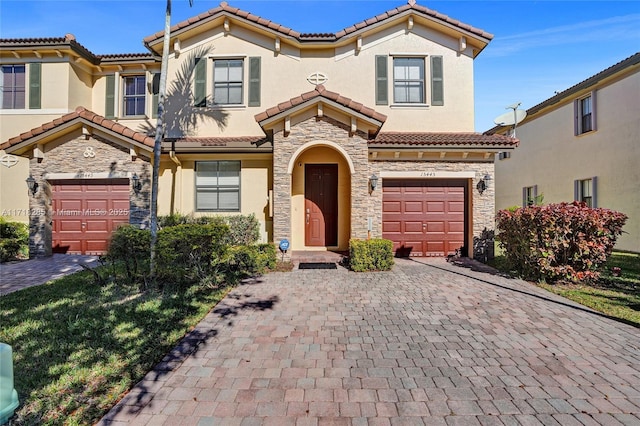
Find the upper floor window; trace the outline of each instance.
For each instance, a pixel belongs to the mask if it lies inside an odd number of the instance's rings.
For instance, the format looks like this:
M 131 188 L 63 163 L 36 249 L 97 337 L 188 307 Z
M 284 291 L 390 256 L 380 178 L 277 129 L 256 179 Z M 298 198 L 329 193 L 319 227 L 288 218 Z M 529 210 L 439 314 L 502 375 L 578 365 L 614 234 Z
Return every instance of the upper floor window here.
M 127 76 L 123 77 L 124 92 L 123 93 L 123 116 L 145 116 L 146 92 L 146 77 L 143 75 L 136 75 L 134 76 Z
M 240 211 L 240 181 L 241 161 L 204 161 L 202 162 L 196 162 L 196 211 Z
M 379 55 L 375 57 L 375 95 L 376 105 L 389 105 L 389 86 L 392 86 L 394 103 L 399 105 L 416 106 L 427 106 L 430 99 L 430 106 L 444 106 L 444 73 L 442 56 L 430 56 L 427 62 L 428 55 L 402 56 L 388 55 Z M 392 56 L 392 75 L 390 78 L 389 57 Z M 388 81 L 392 78 L 392 84 Z
M 243 104 L 243 59 L 218 59 L 214 61 L 214 103 L 220 105 L 236 105 Z
M 25 65 L 2 65 L 0 68 L 0 84 L 1 102 L 0 109 L 25 109 Z
M 596 95 L 595 91 L 588 95 L 588 96 L 578 99 L 574 102 L 574 113 L 575 117 L 574 130 L 575 135 L 579 135 L 596 130 Z
M 424 58 L 402 58 L 398 57 L 393 60 L 394 74 L 393 72 L 394 84 L 394 103 L 425 103 L 425 63 Z
M 574 200 L 584 202 L 589 207 L 597 207 L 596 197 L 597 183 L 597 177 L 593 177 L 588 179 L 583 179 L 574 181 Z

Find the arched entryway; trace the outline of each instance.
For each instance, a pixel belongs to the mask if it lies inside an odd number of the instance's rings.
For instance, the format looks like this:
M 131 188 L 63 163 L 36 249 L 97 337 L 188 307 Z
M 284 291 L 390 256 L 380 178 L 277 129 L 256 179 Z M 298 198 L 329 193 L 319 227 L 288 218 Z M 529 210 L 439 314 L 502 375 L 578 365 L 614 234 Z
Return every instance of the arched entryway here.
M 352 161 L 342 147 L 332 142 L 317 141 L 306 144 L 297 150 L 291 157 L 288 168 L 291 178 L 291 242 L 293 250 L 347 250 L 351 231 L 351 176 L 354 170 Z

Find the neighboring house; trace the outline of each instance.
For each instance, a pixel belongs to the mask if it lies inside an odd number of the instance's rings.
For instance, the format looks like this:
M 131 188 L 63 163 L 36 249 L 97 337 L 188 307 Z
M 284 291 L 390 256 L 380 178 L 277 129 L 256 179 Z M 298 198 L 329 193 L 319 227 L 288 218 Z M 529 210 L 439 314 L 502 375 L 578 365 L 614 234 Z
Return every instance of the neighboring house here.
M 225 4 L 174 26 L 171 31 L 166 128 L 160 167 L 159 214 L 255 214 L 260 223 L 263 241 L 290 240 L 290 250 L 346 250 L 351 238 L 385 237 L 393 240 L 398 255 L 445 256 L 460 249 L 472 257 L 474 241 L 494 228 L 494 155 L 514 149 L 518 141 L 507 136 L 474 134 L 473 61 L 493 37 L 488 33 L 411 2 L 333 34 L 304 34 Z M 99 253 L 105 250 L 110 233 L 122 222 L 148 226 L 152 147 L 163 33 L 144 38 L 149 54 L 94 55 L 69 35 L 63 38 L 0 40 L 0 62 L 5 83 L 0 122 L 5 153 L 29 158 L 28 172 L 38 186 L 29 196 L 32 256 L 48 255 L 53 251 Z M 14 187 L 25 191 L 24 176 L 2 185 L 2 194 Z
M 517 127 L 517 136 L 521 143 L 516 151 L 498 157 L 496 164 L 496 207 L 500 209 L 531 204 L 536 197 L 543 197 L 543 203 L 579 200 L 591 206 L 607 208 L 625 213 L 629 218 L 616 245 L 616 249 L 640 252 L 640 137 L 640 52 L 628 58 L 527 110 L 527 116 Z M 485 133 L 489 134 L 508 133 L 509 129 L 498 126 Z

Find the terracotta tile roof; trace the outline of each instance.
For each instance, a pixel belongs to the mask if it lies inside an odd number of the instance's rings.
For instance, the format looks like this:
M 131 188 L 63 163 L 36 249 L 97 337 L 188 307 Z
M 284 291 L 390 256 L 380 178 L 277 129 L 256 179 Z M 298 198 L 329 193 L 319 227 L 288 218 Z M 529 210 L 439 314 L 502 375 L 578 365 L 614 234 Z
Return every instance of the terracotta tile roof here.
M 135 60 L 147 60 L 160 61 L 161 59 L 159 56 L 148 53 L 127 53 L 125 54 L 109 54 L 97 55 L 101 62 L 108 61 L 116 61 L 132 59 Z
M 519 140 L 502 135 L 489 135 L 477 133 L 453 133 L 435 132 L 427 133 L 395 132 L 380 132 L 375 139 L 369 141 L 369 145 L 401 145 L 424 146 L 457 146 L 486 147 L 490 146 L 497 147 L 515 147 L 519 145 Z
M 381 122 L 385 122 L 387 118 L 386 115 L 379 113 L 372 109 L 350 99 L 342 96 L 337 93 L 329 91 L 322 85 L 317 85 L 314 90 L 304 93 L 287 101 L 281 103 L 255 116 L 256 121 L 260 122 L 286 111 L 300 104 L 318 97 L 322 97 L 335 102 L 354 111 Z
M 166 138 L 164 142 L 174 142 L 178 144 L 183 143 L 198 143 L 202 146 L 219 147 L 225 147 L 235 143 L 254 144 L 262 144 L 270 141 L 264 136 L 238 136 L 236 137 L 195 137 L 173 138 Z
M 0 38 L 0 48 L 11 49 L 16 49 L 28 47 L 31 48 L 54 47 L 58 47 L 61 45 L 67 45 L 84 57 L 90 62 L 96 64 L 99 62 L 99 58 L 85 47 L 81 44 L 77 42 L 75 36 L 69 33 L 62 37 L 50 37 L 28 38 L 10 38 L 8 39 Z
M 219 6 L 175 25 L 171 29 L 172 33 L 188 27 L 197 25 L 201 22 L 215 15 L 222 13 L 230 14 L 296 39 L 301 42 L 326 41 L 334 41 L 367 27 L 386 20 L 410 10 L 465 31 L 488 40 L 492 39 L 493 35 L 482 30 L 463 23 L 438 12 L 417 4 L 412 0 L 408 3 L 353 25 L 335 33 L 300 33 L 289 28 L 239 9 L 228 5 L 224 0 Z M 146 46 L 163 39 L 164 31 L 160 31 L 143 39 Z
M 0 149 L 4 150 L 20 143 L 25 142 L 34 137 L 42 134 L 55 128 L 79 118 L 87 120 L 101 127 L 112 131 L 126 137 L 134 140 L 139 143 L 152 147 L 154 146 L 154 139 L 142 133 L 137 132 L 127 127 L 99 115 L 82 107 L 78 107 L 76 110 L 28 131 L 6 141 L 0 145 Z

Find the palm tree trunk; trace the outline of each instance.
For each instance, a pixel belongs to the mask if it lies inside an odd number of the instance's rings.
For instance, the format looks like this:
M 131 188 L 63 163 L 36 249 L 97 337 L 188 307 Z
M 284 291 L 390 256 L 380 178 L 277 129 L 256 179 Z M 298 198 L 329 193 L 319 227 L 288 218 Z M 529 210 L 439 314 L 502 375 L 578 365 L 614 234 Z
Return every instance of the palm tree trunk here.
M 151 199 L 150 229 L 151 231 L 150 256 L 150 281 L 154 284 L 156 277 L 156 255 L 157 233 L 158 224 L 157 219 L 158 179 L 160 165 L 161 145 L 164 133 L 164 119 L 165 109 L 166 87 L 168 63 L 170 32 L 171 10 L 171 0 L 167 0 L 166 9 L 164 34 L 160 81 L 159 86 L 159 93 L 155 139 L 154 148 Z

